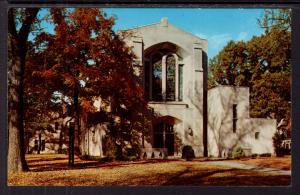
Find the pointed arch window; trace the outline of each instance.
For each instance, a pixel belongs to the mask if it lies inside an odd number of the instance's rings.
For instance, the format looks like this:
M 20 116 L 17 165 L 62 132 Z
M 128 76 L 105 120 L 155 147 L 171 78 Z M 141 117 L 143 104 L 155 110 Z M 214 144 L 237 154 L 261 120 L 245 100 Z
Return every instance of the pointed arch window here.
M 150 60 L 145 62 L 146 70 L 148 69 L 150 73 L 150 77 L 147 76 L 145 77 L 146 81 L 145 87 L 146 91 L 149 91 L 149 99 L 153 101 L 182 101 L 182 94 L 183 80 L 182 76 L 183 68 L 183 64 L 178 65 L 178 56 L 174 53 L 156 53 L 152 55 Z

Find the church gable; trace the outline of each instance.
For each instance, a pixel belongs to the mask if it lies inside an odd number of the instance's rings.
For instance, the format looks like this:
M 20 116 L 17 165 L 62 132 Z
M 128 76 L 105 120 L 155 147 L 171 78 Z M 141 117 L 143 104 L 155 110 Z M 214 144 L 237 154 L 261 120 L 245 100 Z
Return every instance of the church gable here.
M 168 23 L 168 21 L 166 18 L 162 18 L 161 22 L 159 23 L 144 26 L 131 29 L 122 32 L 128 33 L 130 36 L 128 42 L 135 42 L 135 40 L 139 38 L 142 39 L 144 46 L 145 50 L 154 45 L 164 42 L 169 42 L 179 46 L 180 47 L 187 51 L 192 51 L 193 45 L 193 44 L 197 44 L 204 50 L 202 51 L 207 51 L 208 42 L 204 39 L 202 39 L 190 33 L 176 27 Z

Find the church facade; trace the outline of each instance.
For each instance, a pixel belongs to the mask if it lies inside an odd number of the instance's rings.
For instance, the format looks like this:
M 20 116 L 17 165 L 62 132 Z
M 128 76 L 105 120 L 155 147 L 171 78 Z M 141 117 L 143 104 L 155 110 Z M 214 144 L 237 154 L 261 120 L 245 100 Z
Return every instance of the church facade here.
M 242 147 L 246 154 L 257 153 L 273 153 L 273 148 L 272 137 L 276 130 L 276 121 L 271 119 L 258 119 L 250 118 L 249 113 L 249 88 L 245 87 L 241 87 L 219 86 L 213 89 L 207 90 L 207 57 L 208 41 L 200 38 L 190 33 L 184 31 L 170 24 L 166 18 L 162 18 L 160 23 L 152 24 L 130 29 L 125 31 L 126 37 L 126 43 L 131 47 L 136 56 L 135 66 L 137 74 L 141 77 L 149 103 L 148 104 L 159 117 L 152 124 L 151 138 L 145 147 L 145 152 L 155 153 L 155 149 L 166 149 L 167 156 L 181 156 L 182 146 L 189 145 L 194 149 L 196 157 L 204 156 L 204 147 L 203 143 L 207 141 L 207 156 L 216 156 L 223 157 L 230 156 L 235 147 Z
M 169 24 L 167 19 L 163 18 L 160 23 L 145 26 L 127 30 L 125 32 L 126 42 L 133 50 L 136 56 L 135 68 L 137 73 L 143 78 L 142 82 L 144 86 L 146 97 L 149 101 L 148 105 L 151 107 L 158 117 L 153 123 L 152 128 L 152 137 L 145 147 L 147 152 L 155 153 L 155 149 L 148 148 L 157 148 L 157 154 L 161 148 L 165 148 L 168 156 L 179 156 L 184 145 L 191 145 L 195 152 L 196 156 L 201 156 L 203 153 L 203 107 L 204 101 L 203 97 L 205 88 L 203 88 L 204 80 L 204 65 L 206 65 L 206 57 L 208 42 L 205 40 L 183 31 Z
M 206 156 L 211 157 L 230 157 L 236 147 L 241 147 L 246 155 L 268 153 L 274 154 L 272 137 L 276 130 L 276 119 L 251 118 L 249 114 L 249 87 L 220 86 L 207 90 L 207 57 L 208 41 L 169 24 L 167 19 L 163 18 L 160 22 L 122 31 L 126 42 L 136 56 L 134 64 L 136 73 L 140 79 L 140 83 L 144 88 L 149 107 L 155 115 L 150 126 L 146 128 L 150 131 L 143 143 L 141 134 L 141 150 L 140 157 L 157 158 L 180 158 L 182 154 L 182 148 L 187 145 L 192 146 L 196 157 Z M 28 153 L 57 153 L 61 151 L 67 151 L 68 145 L 68 134 L 67 129 L 70 122 L 75 122 L 70 118 L 58 119 L 54 124 L 50 124 L 48 130 L 37 131 L 33 134 L 27 132 L 26 143 Z M 103 144 L 109 124 L 102 113 L 97 113 L 93 115 L 95 123 L 89 123 L 83 118 L 81 124 L 81 135 L 75 135 L 81 138 L 79 144 L 75 138 L 75 145 L 79 146 L 82 155 L 104 157 Z M 98 109 L 102 105 L 101 100 L 93 103 Z M 206 155 L 204 145 L 205 141 L 207 144 Z
M 272 138 L 276 130 L 276 119 L 251 118 L 249 112 L 249 87 L 220 86 L 207 90 L 207 57 L 208 41 L 178 28 L 169 23 L 165 17 L 160 22 L 131 29 L 120 32 L 128 46 L 132 48 L 135 55 L 134 67 L 140 83 L 144 88 L 145 94 L 149 107 L 155 115 L 151 120 L 151 124 L 147 127 L 148 133 L 146 137 L 141 135 L 140 144 L 141 148 L 140 157 L 155 158 L 181 158 L 183 147 L 188 145 L 193 148 L 196 157 L 228 157 L 232 156 L 234 149 L 238 147 L 242 148 L 246 155 L 268 153 L 274 154 Z M 90 123 L 82 118 L 80 135 L 76 134 L 80 138 L 75 140 L 75 145 L 79 146 L 81 155 L 104 157 L 103 143 L 109 124 L 101 112 L 93 113 L 94 122 Z M 38 151 L 42 153 L 56 153 L 60 150 L 67 150 L 68 140 L 66 129 L 70 122 L 75 122 L 68 117 L 52 124 L 52 131 L 44 131 L 28 137 L 28 153 L 34 153 Z M 100 108 L 103 103 L 97 100 L 94 104 L 96 108 Z
M 218 86 L 207 91 L 207 57 L 208 41 L 169 24 L 167 18 L 162 18 L 161 22 L 122 31 L 127 45 L 131 47 L 136 57 L 134 63 L 136 74 L 140 77 L 140 81 L 144 88 L 149 107 L 153 110 L 156 116 L 150 128 L 150 136 L 146 139 L 140 155 L 147 158 L 165 157 L 181 157 L 182 147 L 188 145 L 193 148 L 196 157 L 206 156 L 203 143 L 207 142 L 207 156 L 218 157 L 230 157 L 235 147 L 241 147 L 247 155 L 266 153 L 274 153 L 273 148 L 272 137 L 276 130 L 276 121 L 272 119 L 257 119 L 249 117 L 249 87 Z M 82 136 L 82 152 L 92 156 L 103 156 L 101 140 L 105 134 L 106 126 L 102 124 L 93 126 L 85 131 Z

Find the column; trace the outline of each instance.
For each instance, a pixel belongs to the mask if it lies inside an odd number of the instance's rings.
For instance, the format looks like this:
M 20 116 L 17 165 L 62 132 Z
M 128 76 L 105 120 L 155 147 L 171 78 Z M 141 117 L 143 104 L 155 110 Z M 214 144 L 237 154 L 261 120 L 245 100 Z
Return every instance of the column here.
M 139 78 L 139 83 L 144 86 L 144 70 L 145 72 L 143 65 L 143 41 L 142 37 L 133 37 L 132 41 L 133 43 L 133 51 L 136 57 L 134 63 L 134 69 L 135 73 L 140 79 Z
M 202 46 L 198 43 L 194 43 L 193 46 L 193 52 L 194 70 L 197 71 L 203 71 L 202 64 Z
M 135 62 L 136 62 L 135 66 L 136 65 L 142 66 L 143 64 L 143 41 L 142 37 L 133 37 L 133 51 L 136 56 Z

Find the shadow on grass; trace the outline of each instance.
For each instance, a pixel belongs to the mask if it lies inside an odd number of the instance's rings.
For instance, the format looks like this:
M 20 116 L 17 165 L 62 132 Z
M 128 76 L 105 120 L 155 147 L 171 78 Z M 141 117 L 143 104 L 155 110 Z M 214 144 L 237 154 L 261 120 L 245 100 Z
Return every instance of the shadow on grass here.
M 250 175 L 252 174 L 246 175 L 232 172 L 235 173 L 229 176 L 219 177 L 218 178 L 214 177 L 204 178 L 203 181 L 204 184 L 208 184 L 212 186 L 286 186 L 291 185 L 291 178 L 290 176 L 282 175 Z
M 203 184 L 203 180 L 206 178 L 211 176 L 217 173 L 221 173 L 230 172 L 236 169 L 218 170 L 212 170 L 194 171 L 190 170 L 190 168 L 187 168 L 186 170 L 175 176 L 171 178 L 166 182 L 162 185 L 196 185 Z
M 201 166 L 201 161 L 196 161 L 192 163 L 183 161 L 177 165 L 181 168 L 177 167 L 178 171 L 168 165 L 165 168 L 171 171 L 160 171 L 153 168 L 153 171 L 137 172 L 135 170 L 135 165 L 162 164 L 182 160 L 164 159 L 159 159 L 139 160 L 130 162 L 128 161 L 117 161 L 107 162 L 92 160 L 82 160 L 75 156 L 75 163 L 74 167 L 68 167 L 68 156 L 60 156 L 62 157 L 53 158 L 43 157 L 39 158 L 33 157 L 28 159 L 30 170 L 30 172 L 42 172 L 68 170 L 77 170 L 90 169 L 86 171 L 94 172 L 94 169 L 103 169 L 109 176 L 107 176 L 98 181 L 97 178 L 88 178 L 73 177 L 71 184 L 68 176 L 64 179 L 60 178 L 60 184 L 73 185 L 137 185 L 163 185 L 204 186 L 285 186 L 290 185 L 291 177 L 287 175 L 276 175 L 260 173 L 254 170 L 245 170 L 233 168 L 215 167 L 204 167 L 208 165 Z M 114 177 L 115 171 L 110 172 L 113 168 L 128 167 L 126 174 L 116 176 L 119 178 L 111 179 Z M 44 185 L 55 185 L 55 181 L 53 184 L 50 181 L 46 180 Z M 139 169 L 147 169 L 152 167 L 143 166 Z M 72 174 L 76 174 L 73 171 Z
M 57 157 L 55 158 L 46 159 L 44 158 L 36 158 L 27 160 L 26 159 L 27 163 L 32 163 L 44 161 L 42 162 L 49 162 L 57 160 L 65 160 L 68 158 L 62 157 Z
M 68 159 L 66 158 L 55 158 L 51 159 L 48 159 L 28 160 L 29 168 L 31 172 L 41 172 L 50 171 L 71 170 L 85 169 L 92 168 L 102 168 L 111 169 L 115 167 L 118 167 L 131 166 L 135 164 L 145 164 L 162 163 L 166 163 L 174 161 L 175 160 L 159 159 L 139 160 L 130 162 L 128 161 L 107 161 L 107 162 L 91 160 L 86 160 L 82 161 L 81 159 L 77 158 L 76 157 L 74 166 L 68 166 Z M 55 160 L 66 160 L 63 162 L 55 162 Z M 37 163 L 39 164 L 34 164 Z
M 197 186 L 201 185 L 206 186 L 287 186 L 291 184 L 291 177 L 283 175 L 265 175 L 259 174 L 254 171 L 249 171 L 237 169 L 229 169 L 225 170 L 221 170 L 201 171 L 196 171 L 188 173 L 188 171 L 185 172 L 172 178 L 162 185 L 184 185 Z

